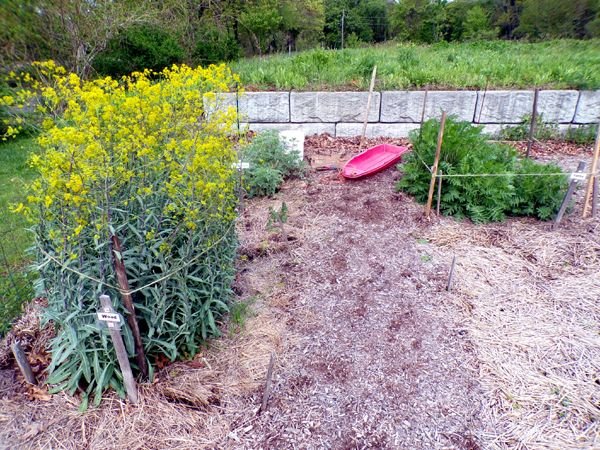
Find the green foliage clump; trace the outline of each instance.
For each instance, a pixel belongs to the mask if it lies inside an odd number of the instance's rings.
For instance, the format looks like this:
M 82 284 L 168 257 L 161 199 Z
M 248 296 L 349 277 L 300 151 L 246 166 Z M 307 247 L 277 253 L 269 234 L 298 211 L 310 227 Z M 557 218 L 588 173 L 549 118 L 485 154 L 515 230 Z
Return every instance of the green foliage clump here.
M 244 156 L 244 160 L 250 164 L 250 168 L 245 174 L 244 186 L 249 197 L 262 196 L 269 196 L 274 194 L 278 191 L 281 184 L 286 177 L 300 174 L 303 169 L 303 163 L 299 159 L 299 155 L 297 151 L 288 151 L 281 140 L 278 133 L 269 131 L 258 134 L 245 149 Z
M 520 215 L 533 216 L 544 220 L 550 218 L 558 208 L 561 198 L 561 192 L 566 184 L 566 176 L 524 176 L 520 174 L 562 173 L 559 167 L 519 159 L 515 150 L 508 146 L 488 142 L 480 127 L 473 126 L 468 122 L 461 122 L 449 117 L 446 123 L 439 168 L 447 178 L 443 179 L 441 203 L 441 213 L 459 218 L 469 218 L 477 223 L 503 220 L 509 215 Z M 425 163 L 433 164 L 440 123 L 432 119 L 423 124 L 421 136 L 417 130 L 411 134 L 413 149 L 402 168 L 404 175 L 398 183 L 397 188 L 415 196 L 418 201 L 425 202 L 428 196 L 431 174 Z
M 523 121 L 519 124 L 514 126 L 509 126 L 502 129 L 500 134 L 502 139 L 514 141 L 527 140 L 529 135 L 532 117 L 530 114 L 523 117 Z M 534 138 L 541 140 L 553 140 L 559 138 L 559 132 L 556 125 L 554 124 L 544 122 L 542 114 L 538 114 L 536 118 L 534 130 Z
M 586 145 L 593 144 L 597 133 L 597 129 L 598 125 L 590 124 L 591 125 L 586 125 L 571 127 L 568 129 L 564 137 L 565 141 L 574 143 L 582 145 Z
M 99 73 L 116 77 L 147 69 L 158 71 L 173 64 L 180 63 L 184 58 L 184 52 L 174 37 L 165 30 L 147 25 L 141 25 L 128 28 L 109 42 L 105 51 L 98 55 L 94 63 L 94 67 Z

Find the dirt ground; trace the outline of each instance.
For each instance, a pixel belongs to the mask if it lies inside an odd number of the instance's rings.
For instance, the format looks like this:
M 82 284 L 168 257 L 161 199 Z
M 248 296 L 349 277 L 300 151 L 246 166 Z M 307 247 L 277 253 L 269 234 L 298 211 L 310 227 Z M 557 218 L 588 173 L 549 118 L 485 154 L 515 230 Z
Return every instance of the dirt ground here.
M 239 225 L 241 244 L 236 294 L 252 311 L 241 326 L 224 326 L 224 334 L 192 361 L 176 363 L 162 370 L 153 384 L 141 385 L 141 405 L 132 407 L 109 393 L 100 408 L 77 414 L 77 399 L 24 387 L 11 368 L 0 373 L 0 448 L 66 448 L 397 449 L 589 449 L 600 446 L 600 389 L 600 220 L 581 220 L 579 203 L 555 232 L 548 224 L 529 219 L 512 219 L 505 223 L 479 226 L 446 218 L 423 219 L 423 208 L 406 195 L 394 191 L 398 171 L 391 169 L 362 181 L 342 181 L 335 171 L 312 171 L 303 179 L 289 181 L 275 198 L 247 201 Z M 357 152 L 357 140 L 324 136 L 307 139 L 306 155 L 312 166 L 335 164 Z M 572 171 L 581 157 L 589 161 L 589 149 L 550 150 L 539 146 L 533 156 L 558 161 Z M 288 205 L 287 241 L 267 224 L 269 207 L 279 208 L 284 201 Z M 268 408 L 259 412 L 270 355 L 276 355 Z M 15 327 L 35 345 L 37 332 L 33 313 Z M 456 257 L 456 270 L 451 291 L 446 290 L 452 257 Z

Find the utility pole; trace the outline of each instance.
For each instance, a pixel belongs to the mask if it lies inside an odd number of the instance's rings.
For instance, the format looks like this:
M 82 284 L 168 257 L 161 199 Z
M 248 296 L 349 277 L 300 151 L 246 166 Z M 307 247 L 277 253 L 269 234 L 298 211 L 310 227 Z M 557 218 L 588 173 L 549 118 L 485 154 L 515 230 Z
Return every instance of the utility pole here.
M 344 36 L 345 18 L 345 10 L 344 8 L 342 12 L 341 25 L 341 49 L 344 49 Z

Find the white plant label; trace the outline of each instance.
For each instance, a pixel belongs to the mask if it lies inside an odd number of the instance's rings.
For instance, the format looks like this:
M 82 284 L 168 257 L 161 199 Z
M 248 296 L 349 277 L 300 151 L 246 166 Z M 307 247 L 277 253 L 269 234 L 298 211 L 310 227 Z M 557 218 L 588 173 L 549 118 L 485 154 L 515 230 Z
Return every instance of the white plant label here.
M 585 181 L 587 174 L 584 172 L 575 172 L 570 174 L 570 181 L 576 181 L 578 182 Z
M 118 313 L 108 312 L 97 312 L 98 321 L 105 322 L 108 327 L 113 328 L 117 327 L 117 329 L 120 325 L 121 319 L 119 314 Z

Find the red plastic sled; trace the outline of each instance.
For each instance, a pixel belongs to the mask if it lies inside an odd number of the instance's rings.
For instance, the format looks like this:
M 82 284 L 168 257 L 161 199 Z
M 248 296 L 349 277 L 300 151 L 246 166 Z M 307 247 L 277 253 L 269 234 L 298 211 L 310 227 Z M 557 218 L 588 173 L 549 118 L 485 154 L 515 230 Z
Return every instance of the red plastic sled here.
M 342 171 L 342 175 L 346 178 L 350 178 L 355 179 L 376 173 L 383 170 L 400 161 L 403 154 L 409 151 L 407 147 L 391 145 L 392 144 L 380 144 L 365 151 L 354 157 L 347 162 Z

